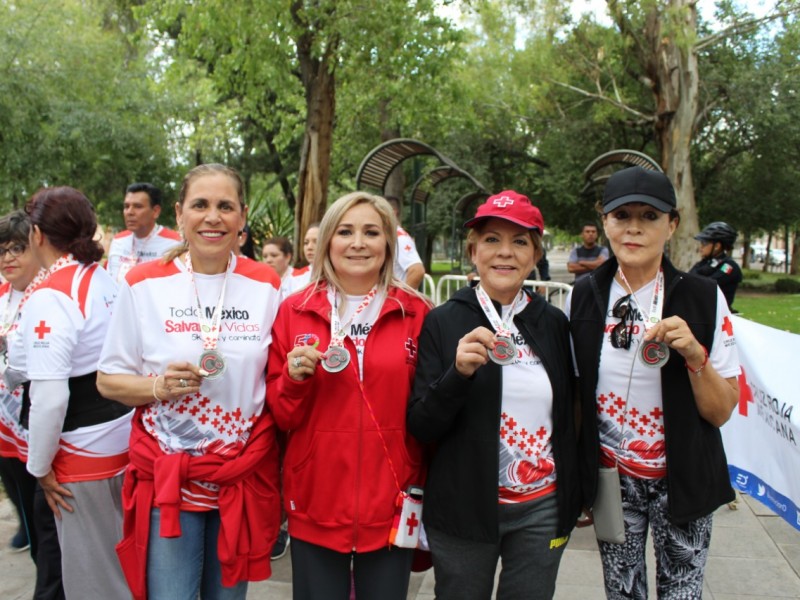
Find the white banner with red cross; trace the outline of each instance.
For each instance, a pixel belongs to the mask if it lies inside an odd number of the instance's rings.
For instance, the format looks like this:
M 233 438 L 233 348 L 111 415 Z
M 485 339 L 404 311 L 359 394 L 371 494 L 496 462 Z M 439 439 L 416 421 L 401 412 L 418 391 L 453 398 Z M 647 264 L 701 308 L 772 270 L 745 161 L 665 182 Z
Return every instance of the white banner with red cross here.
M 735 315 L 733 321 L 742 372 L 739 377 L 740 401 L 731 418 L 721 429 L 733 487 L 759 500 L 794 527 L 800 530 L 800 432 L 800 397 L 797 391 L 797 377 L 800 366 L 800 335 L 785 332 L 749 321 Z

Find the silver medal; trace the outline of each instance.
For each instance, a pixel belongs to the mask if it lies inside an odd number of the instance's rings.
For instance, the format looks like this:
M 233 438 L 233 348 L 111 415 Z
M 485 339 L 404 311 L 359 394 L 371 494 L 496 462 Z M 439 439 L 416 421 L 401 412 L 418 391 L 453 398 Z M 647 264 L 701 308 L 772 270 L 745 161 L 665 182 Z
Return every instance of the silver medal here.
M 199 362 L 199 368 L 203 370 L 208 374 L 204 376 L 208 379 L 214 379 L 222 376 L 226 369 L 226 362 L 222 354 L 213 348 L 202 353 Z
M 656 368 L 660 368 L 664 366 L 669 359 L 670 354 L 670 350 L 666 343 L 651 340 L 640 344 L 639 353 L 639 358 L 645 366 Z
M 492 362 L 501 365 L 509 365 L 513 363 L 517 356 L 517 352 L 516 345 L 512 337 L 507 335 L 495 335 L 495 345 L 494 349 L 489 351 L 489 357 Z
M 350 362 L 350 354 L 344 347 L 336 345 L 328 347 L 322 360 L 322 367 L 327 371 L 331 373 L 337 373 L 343 370 Z

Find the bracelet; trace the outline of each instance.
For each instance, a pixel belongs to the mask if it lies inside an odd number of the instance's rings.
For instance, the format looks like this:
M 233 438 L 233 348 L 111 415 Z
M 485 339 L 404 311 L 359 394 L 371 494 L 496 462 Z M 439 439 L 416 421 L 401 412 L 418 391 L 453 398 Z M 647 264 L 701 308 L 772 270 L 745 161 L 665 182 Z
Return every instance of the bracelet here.
M 154 380 L 153 382 L 152 395 L 154 399 L 158 401 L 163 402 L 163 399 L 159 398 L 156 392 L 157 382 L 160 376 L 162 375 L 157 375 Z
M 703 349 L 705 356 L 703 361 L 701 365 L 695 369 L 696 368 L 692 368 L 685 360 L 685 365 L 687 369 L 695 375 L 699 375 L 703 371 L 707 364 L 709 359 L 709 355 L 707 349 L 701 345 Z

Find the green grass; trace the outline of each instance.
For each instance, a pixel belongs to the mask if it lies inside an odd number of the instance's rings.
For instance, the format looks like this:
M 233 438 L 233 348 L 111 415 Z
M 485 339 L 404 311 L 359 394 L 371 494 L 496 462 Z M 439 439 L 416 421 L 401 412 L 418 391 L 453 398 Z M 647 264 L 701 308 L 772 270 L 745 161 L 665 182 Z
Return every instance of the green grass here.
M 800 294 L 763 294 L 744 291 L 740 289 L 735 298 L 734 306 L 744 318 L 778 329 L 800 334 Z

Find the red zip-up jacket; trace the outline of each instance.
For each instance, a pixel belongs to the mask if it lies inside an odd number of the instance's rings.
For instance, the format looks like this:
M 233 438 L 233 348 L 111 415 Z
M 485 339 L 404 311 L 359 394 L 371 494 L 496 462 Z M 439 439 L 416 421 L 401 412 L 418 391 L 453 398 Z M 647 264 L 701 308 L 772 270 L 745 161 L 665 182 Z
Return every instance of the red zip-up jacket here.
M 313 286 L 287 298 L 280 307 L 273 328 L 267 379 L 267 401 L 279 428 L 287 432 L 287 446 L 283 469 L 284 501 L 292 537 L 340 552 L 367 552 L 387 547 L 398 490 L 425 483 L 421 446 L 406 432 L 406 413 L 417 362 L 417 338 L 429 307 L 423 299 L 398 288 L 392 287 L 366 339 L 363 363 L 363 382 L 359 383 L 356 347 L 348 336 L 344 342 L 351 356 L 350 364 L 340 373 L 328 373 L 318 364 L 314 375 L 301 382 L 290 379 L 286 365 L 288 352 L 296 345 L 319 339 L 318 349 L 324 352 L 330 341 L 330 305 L 325 287 L 314 291 Z
M 230 459 L 215 455 L 190 456 L 186 453 L 164 454 L 155 439 L 148 434 L 141 422 L 141 407 L 133 418 L 130 447 L 130 464 L 126 473 L 122 491 L 123 513 L 123 538 L 116 549 L 124 574 L 135 600 L 147 600 L 146 567 L 149 535 L 180 536 L 180 522 L 181 484 L 190 478 L 219 484 L 218 504 L 221 522 L 217 546 L 221 565 L 223 586 L 232 586 L 241 581 L 255 581 L 267 579 L 271 575 L 270 554 L 279 532 L 280 516 L 278 487 L 278 452 L 273 418 L 265 408 L 251 430 L 249 439 L 239 455 Z M 161 532 L 150 532 L 150 513 L 157 497 L 161 511 Z

